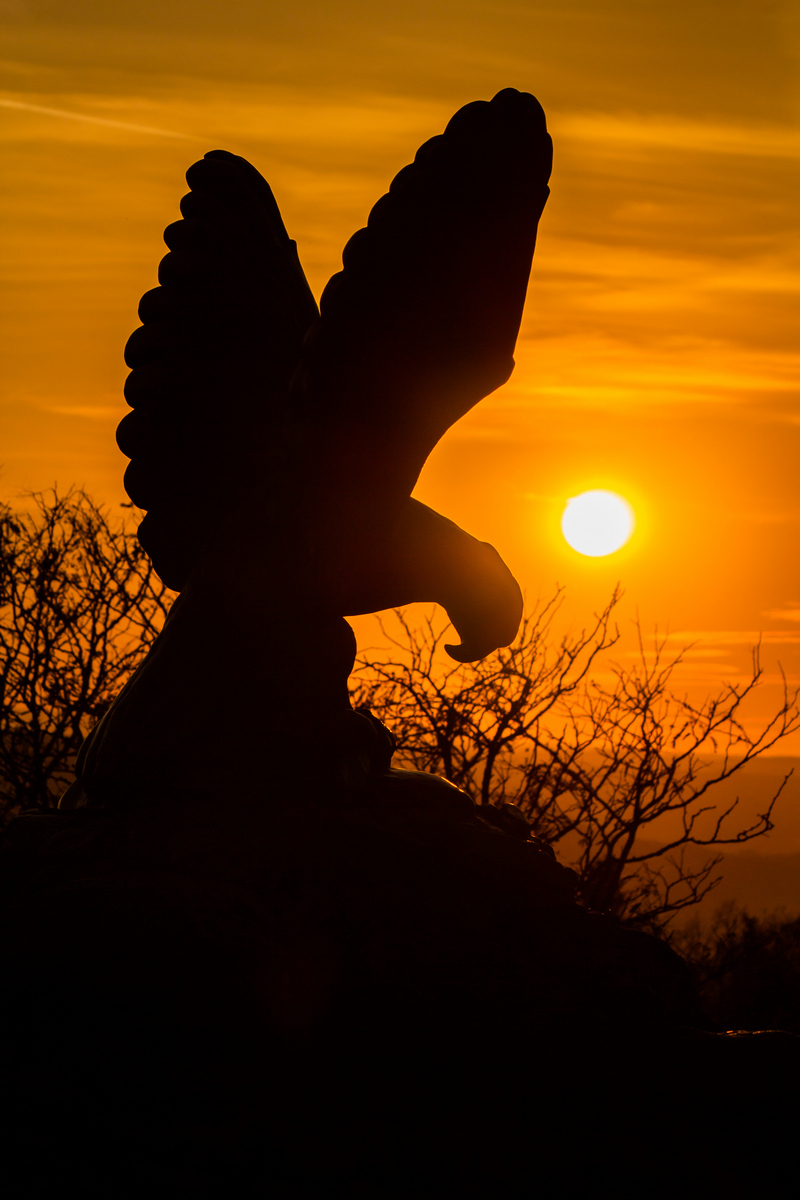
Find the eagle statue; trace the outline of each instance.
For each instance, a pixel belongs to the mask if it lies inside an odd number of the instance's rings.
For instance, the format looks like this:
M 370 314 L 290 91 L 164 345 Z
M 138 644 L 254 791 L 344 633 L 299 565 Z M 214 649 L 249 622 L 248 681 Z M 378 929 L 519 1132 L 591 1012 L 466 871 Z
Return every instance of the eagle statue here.
M 130 459 L 124 482 L 133 504 L 146 511 L 138 536 L 163 580 L 180 594 L 153 649 L 82 749 L 79 771 L 84 800 L 105 805 L 134 792 L 205 790 L 233 783 L 251 790 L 266 776 L 288 757 L 301 775 L 348 744 L 347 729 L 367 728 L 348 703 L 347 680 L 354 657 L 354 637 L 344 618 L 420 601 L 443 604 L 461 641 L 445 648 L 460 663 L 477 660 L 514 639 L 522 612 L 521 591 L 499 554 L 411 495 L 427 456 L 450 425 L 510 377 L 540 216 L 549 193 L 552 147 L 542 108 L 532 95 L 507 88 L 490 100 L 467 104 L 400 172 L 343 251 L 343 268 L 326 285 L 318 309 L 268 183 L 248 161 L 223 150 L 212 151 L 187 171 L 190 190 L 181 203 L 182 219 L 167 227 L 158 287 L 144 294 L 139 310 L 142 323 L 126 344 L 128 414 L 118 428 L 118 445 Z

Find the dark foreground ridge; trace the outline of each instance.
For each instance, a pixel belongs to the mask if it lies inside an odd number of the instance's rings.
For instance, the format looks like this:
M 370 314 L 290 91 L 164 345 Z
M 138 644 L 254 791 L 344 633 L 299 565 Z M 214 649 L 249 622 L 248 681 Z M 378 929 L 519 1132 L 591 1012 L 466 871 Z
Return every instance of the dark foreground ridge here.
M 142 298 L 142 324 L 128 344 L 130 414 L 119 429 L 131 499 L 149 511 L 138 535 L 165 581 L 182 591 L 149 654 L 85 743 L 58 813 L 17 818 L 1 844 L 5 1175 L 15 1194 L 137 1195 L 396 1200 L 606 1196 L 671 1200 L 792 1196 L 799 1039 L 783 1034 L 727 1035 L 708 1028 L 682 961 L 663 944 L 575 903 L 572 880 L 514 810 L 483 810 L 441 778 L 391 770 L 391 736 L 348 698 L 355 640 L 344 617 L 419 600 L 443 603 L 462 642 L 446 648 L 459 661 L 476 660 L 514 639 L 522 610 L 519 588 L 498 553 L 410 497 L 425 457 L 450 424 L 509 377 L 552 154 L 542 110 L 532 96 L 512 90 L 463 108 L 400 174 L 343 253 L 344 268 L 325 288 L 319 314 L 267 183 L 245 160 L 216 151 L 190 169 L 182 220 L 169 228 L 159 287 Z
M 779 1033 L 727 1035 L 710 1031 L 692 991 L 685 965 L 665 944 L 574 903 L 571 874 L 508 817 L 505 830 L 486 822 L 463 793 L 423 778 L 380 776 L 348 807 L 289 803 L 268 814 L 255 803 L 222 818 L 217 804 L 111 813 L 88 810 L 17 820 L 2 851 L 12 918 L 6 936 L 7 1063 L 11 1071 L 8 1157 L 35 1188 L 70 1182 L 91 1189 L 157 1188 L 161 1195 L 190 1194 L 399 1198 L 555 1196 L 748 1197 L 792 1195 L 799 1038 Z

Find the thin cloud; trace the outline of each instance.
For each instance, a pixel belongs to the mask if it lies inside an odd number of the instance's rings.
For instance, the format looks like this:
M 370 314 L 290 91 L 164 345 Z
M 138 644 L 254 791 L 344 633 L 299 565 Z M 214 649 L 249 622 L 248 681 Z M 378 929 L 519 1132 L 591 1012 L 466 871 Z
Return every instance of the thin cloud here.
M 0 107 L 42 114 L 62 119 L 71 120 L 115 128 L 126 131 L 185 140 L 198 140 L 188 135 L 176 132 L 85 114 L 38 105 L 25 102 L 5 99 L 0 99 Z
M 707 645 L 726 646 L 744 645 L 749 646 L 773 644 L 800 644 L 800 632 L 775 630 L 759 631 L 721 631 L 680 631 L 668 634 L 667 638 L 670 642 L 695 643 L 703 643 Z
M 800 606 L 781 609 L 768 610 L 761 614 L 769 619 L 795 622 L 800 624 Z
M 593 144 L 599 143 L 722 154 L 794 159 L 800 157 L 800 133 L 792 128 L 747 126 L 666 118 L 626 117 L 589 113 L 583 114 L 555 114 L 550 122 L 559 134 Z
M 115 407 L 105 406 L 75 405 L 77 406 L 50 406 L 44 411 L 60 415 L 75 416 L 92 420 L 106 420 L 117 417 L 124 411 L 121 405 Z

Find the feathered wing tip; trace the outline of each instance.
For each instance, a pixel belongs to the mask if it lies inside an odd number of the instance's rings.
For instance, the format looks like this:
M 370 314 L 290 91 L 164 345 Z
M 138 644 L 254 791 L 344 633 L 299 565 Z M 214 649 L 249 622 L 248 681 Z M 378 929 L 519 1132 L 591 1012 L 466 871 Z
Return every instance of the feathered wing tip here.
M 280 444 L 290 381 L 298 363 L 302 340 L 319 313 L 269 186 L 250 163 L 224 151 L 212 151 L 186 172 L 191 191 L 181 202 L 182 219 L 167 228 L 164 237 L 170 250 L 159 267 L 160 286 L 144 295 L 139 310 L 143 324 L 130 338 L 124 355 L 131 370 L 124 392 L 133 410 L 120 424 L 117 443 L 131 461 L 125 476 L 125 487 L 136 505 L 149 511 L 139 529 L 140 540 L 164 581 L 177 590 L 183 586 L 214 522 L 217 527 L 258 480 L 274 469 L 273 458 Z

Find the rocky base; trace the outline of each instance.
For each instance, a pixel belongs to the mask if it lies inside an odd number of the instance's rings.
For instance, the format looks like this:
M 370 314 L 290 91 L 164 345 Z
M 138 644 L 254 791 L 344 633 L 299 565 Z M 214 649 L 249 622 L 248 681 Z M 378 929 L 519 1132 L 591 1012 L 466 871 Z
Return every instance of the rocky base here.
M 653 1198 L 789 1196 L 800 1039 L 781 1033 L 726 1035 L 711 1030 L 698 1007 L 685 966 L 664 944 L 574 903 L 571 875 L 522 831 L 488 824 L 459 792 L 393 773 L 348 804 L 289 804 L 269 811 L 244 799 L 234 812 L 211 804 L 110 813 L 89 810 L 17 819 L 3 843 L 5 1004 L 8 1164 L 30 1193 L 58 1184 L 111 1195 L 155 1187 L 160 1194 L 432 1200 L 445 1198 L 612 1196 Z

